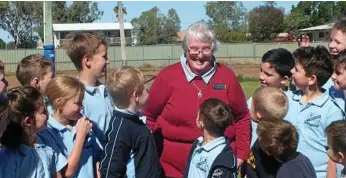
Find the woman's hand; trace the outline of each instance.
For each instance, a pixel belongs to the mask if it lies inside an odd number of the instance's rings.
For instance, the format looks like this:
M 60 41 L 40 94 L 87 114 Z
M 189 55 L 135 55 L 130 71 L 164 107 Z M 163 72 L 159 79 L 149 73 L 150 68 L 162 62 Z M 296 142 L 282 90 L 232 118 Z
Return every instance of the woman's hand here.
M 237 158 L 237 168 L 238 170 L 241 166 L 242 168 L 242 166 L 244 162 L 244 160 Z

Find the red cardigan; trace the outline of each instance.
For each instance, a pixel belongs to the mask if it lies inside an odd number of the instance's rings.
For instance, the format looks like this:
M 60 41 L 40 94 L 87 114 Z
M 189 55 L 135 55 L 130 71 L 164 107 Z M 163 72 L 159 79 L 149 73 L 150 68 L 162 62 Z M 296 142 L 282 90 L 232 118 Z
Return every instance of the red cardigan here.
M 237 157 L 246 160 L 250 150 L 250 117 L 246 102 L 245 96 L 241 87 L 234 73 L 231 69 L 224 65 L 217 63 L 217 68 L 215 73 L 210 80 L 207 87 L 203 91 L 202 99 L 197 97 L 198 91 L 192 82 L 188 82 L 180 62 L 165 68 L 159 73 L 150 89 L 150 95 L 147 106 L 143 109 L 143 113 L 147 118 L 148 124 L 154 132 L 159 152 L 163 151 L 160 160 L 167 176 L 172 177 L 182 177 L 187 159 L 188 154 L 192 145 L 193 141 L 202 135 L 202 131 L 197 128 L 196 123 L 197 112 L 201 103 L 208 98 L 217 98 L 225 102 L 230 106 L 235 122 L 226 129 L 225 134 L 229 139 L 232 147 Z M 201 89 L 207 86 L 201 77 L 196 77 L 194 80 L 196 85 Z M 213 84 L 225 84 L 227 88 L 223 90 L 213 88 Z

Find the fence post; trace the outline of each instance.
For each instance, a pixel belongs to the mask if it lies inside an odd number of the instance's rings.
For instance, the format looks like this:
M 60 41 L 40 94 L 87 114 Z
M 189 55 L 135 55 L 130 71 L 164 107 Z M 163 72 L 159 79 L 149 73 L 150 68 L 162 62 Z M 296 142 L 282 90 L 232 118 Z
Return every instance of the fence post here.
M 279 42 L 278 44 L 278 48 L 280 48 L 281 44 Z
M 253 58 L 255 62 L 256 56 L 256 43 L 253 43 Z
M 169 65 L 171 65 L 171 61 L 173 56 L 173 48 L 171 43 L 170 48 L 170 52 Z
M 228 49 L 228 45 L 229 45 L 227 42 L 226 47 L 226 57 L 228 57 L 229 59 L 229 66 L 231 63 L 230 59 L 231 59 L 231 55 L 229 55 Z
M 142 44 L 142 66 L 144 66 L 144 46 Z

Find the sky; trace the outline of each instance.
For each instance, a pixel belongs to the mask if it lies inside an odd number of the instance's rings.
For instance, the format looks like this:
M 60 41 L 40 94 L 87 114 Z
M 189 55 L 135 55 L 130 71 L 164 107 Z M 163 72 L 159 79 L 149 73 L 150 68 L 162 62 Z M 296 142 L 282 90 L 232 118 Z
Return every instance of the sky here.
M 134 18 L 140 17 L 141 13 L 150 9 L 155 6 L 159 8 L 161 12 L 165 15 L 167 15 L 167 13 L 170 8 L 174 8 L 177 12 L 180 18 L 181 22 L 181 30 L 185 29 L 191 24 L 198 21 L 203 19 L 207 20 L 210 18 L 206 15 L 204 6 L 208 1 L 123 1 L 123 5 L 127 10 L 127 15 L 124 16 L 124 18 L 128 23 Z M 104 14 L 100 20 L 94 22 L 112 22 L 116 21 L 116 19 L 112 9 L 117 5 L 117 1 L 99 1 L 98 3 L 99 9 L 103 10 Z M 298 1 L 277 1 L 277 6 L 285 8 L 285 14 L 289 13 L 291 9 L 292 5 L 297 5 Z M 263 1 L 242 1 L 244 7 L 249 11 L 255 7 L 264 4 Z M 6 43 L 13 40 L 7 32 L 0 30 L 0 39 L 3 39 Z M 71 2 L 68 2 L 67 5 L 71 5 Z

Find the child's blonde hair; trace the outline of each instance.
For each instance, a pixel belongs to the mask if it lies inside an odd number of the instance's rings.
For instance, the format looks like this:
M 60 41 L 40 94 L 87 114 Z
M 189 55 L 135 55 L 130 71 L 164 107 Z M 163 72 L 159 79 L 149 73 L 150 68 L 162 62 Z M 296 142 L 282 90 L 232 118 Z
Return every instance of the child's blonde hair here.
M 60 111 L 69 99 L 70 99 L 76 96 L 79 96 L 79 101 L 82 101 L 84 97 L 85 86 L 77 79 L 69 76 L 58 76 L 54 78 L 47 84 L 46 91 L 46 92 L 48 99 L 52 105 L 54 111 Z
M 107 42 L 103 39 L 96 35 L 89 33 L 73 33 L 68 35 L 68 39 L 70 40 L 66 52 L 75 66 L 78 71 L 80 71 L 83 69 L 82 66 L 82 60 L 84 56 L 90 56 L 94 55 L 98 52 L 98 48 L 102 45 L 107 46 Z
M 52 69 L 53 65 L 53 63 L 40 54 L 33 54 L 27 56 L 21 60 L 18 64 L 16 71 L 16 76 L 18 80 L 21 84 L 23 86 L 28 86 L 30 85 L 30 81 L 35 78 L 43 79 L 44 75 L 46 75 L 48 71 L 48 69 Z
M 277 119 L 281 120 L 286 116 L 288 109 L 288 101 L 287 97 L 284 92 L 276 88 L 267 86 L 268 87 L 261 87 L 256 90 L 253 95 L 253 99 L 252 102 L 254 111 L 260 113 L 263 121 L 277 120 Z
M 129 105 L 131 96 L 134 91 L 140 96 L 143 92 L 145 83 L 146 83 L 145 76 L 139 69 L 132 67 L 129 66 L 125 66 L 118 69 L 112 73 L 107 83 L 108 87 L 108 90 L 112 98 L 115 105 L 121 109 L 127 108 Z

